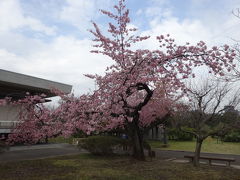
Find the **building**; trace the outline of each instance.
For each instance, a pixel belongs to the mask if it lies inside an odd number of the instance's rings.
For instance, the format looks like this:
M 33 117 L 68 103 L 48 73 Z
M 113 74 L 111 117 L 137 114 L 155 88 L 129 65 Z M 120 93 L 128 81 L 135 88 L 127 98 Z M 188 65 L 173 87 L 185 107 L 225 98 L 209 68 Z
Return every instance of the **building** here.
M 229 112 L 234 113 L 238 115 L 240 115 L 240 112 L 237 110 L 236 110 L 234 106 L 228 105 L 229 106 L 224 106 L 224 108 L 225 112 L 224 110 L 225 113 Z
M 164 125 L 165 124 L 162 124 L 158 125 L 152 128 L 146 133 L 145 132 L 144 138 L 150 140 L 154 140 L 163 141 L 163 143 L 166 139 L 167 134 L 166 133 L 166 129 Z
M 55 96 L 52 92 L 51 94 L 51 89 L 57 89 L 65 93 L 70 93 L 72 89 L 72 86 L 70 85 L 43 79 L 35 77 L 17 73 L 4 70 L 0 69 L 0 99 L 4 99 L 6 97 L 10 97 L 14 100 L 17 100 L 25 97 L 26 93 L 27 92 L 28 92 L 32 95 L 39 95 L 44 93 L 46 96 L 46 98 L 54 97 Z M 0 134 L 8 134 L 18 121 L 18 117 L 19 107 L 17 106 L 8 105 L 6 106 L 0 106 Z

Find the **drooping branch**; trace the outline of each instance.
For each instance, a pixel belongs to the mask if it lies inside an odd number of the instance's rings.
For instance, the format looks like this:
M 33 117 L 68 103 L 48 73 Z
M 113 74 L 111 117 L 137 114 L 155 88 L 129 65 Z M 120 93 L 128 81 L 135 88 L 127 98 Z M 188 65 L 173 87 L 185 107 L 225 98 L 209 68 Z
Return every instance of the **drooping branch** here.
M 144 90 L 148 93 L 147 94 L 143 102 L 142 102 L 135 107 L 135 111 L 140 111 L 142 108 L 143 107 L 148 103 L 151 98 L 153 94 L 153 91 L 149 89 L 151 88 L 148 87 L 148 85 L 141 83 L 137 83 L 136 88 L 137 86 L 137 90 Z
M 157 125 L 163 124 L 167 122 L 171 116 L 171 112 L 168 113 L 163 116 L 165 117 L 157 118 L 156 116 L 156 120 L 151 122 L 148 126 L 144 127 L 143 126 L 143 131 L 146 132 L 147 132 L 154 127 L 159 126 Z
M 132 91 L 131 90 L 132 88 L 136 88 L 138 92 L 139 91 L 145 90 L 144 91 L 146 92 L 146 96 L 145 96 L 143 101 L 138 104 L 139 105 L 133 106 L 129 105 L 125 99 L 124 102 L 124 106 L 125 108 L 129 108 L 134 110 L 134 112 L 137 112 L 141 110 L 142 108 L 143 107 L 149 102 L 153 94 L 153 91 L 149 88 L 147 84 L 141 83 L 137 83 L 136 85 L 128 87 L 126 93 L 128 96 L 132 95 Z
M 233 15 L 237 17 L 238 18 L 240 18 L 240 9 L 238 8 L 236 8 L 236 9 L 232 11 Z

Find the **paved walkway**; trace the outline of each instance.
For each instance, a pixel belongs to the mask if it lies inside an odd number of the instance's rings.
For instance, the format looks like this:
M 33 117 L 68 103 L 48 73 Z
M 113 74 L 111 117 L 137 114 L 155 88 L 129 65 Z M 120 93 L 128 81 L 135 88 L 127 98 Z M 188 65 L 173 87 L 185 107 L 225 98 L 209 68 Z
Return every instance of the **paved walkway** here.
M 185 151 L 178 151 L 168 150 L 164 150 L 154 149 L 156 153 L 156 156 L 160 158 L 165 160 L 168 159 L 172 159 L 185 160 L 183 159 L 187 160 L 184 157 L 184 155 L 193 155 L 193 152 Z M 230 164 L 236 165 L 240 165 L 240 155 L 227 154 L 223 154 L 207 153 L 201 153 L 201 155 L 208 156 L 220 157 L 231 158 L 235 158 L 236 160 L 237 161 Z M 222 162 L 218 161 L 221 163 L 225 163 L 226 162 Z M 217 160 L 216 162 L 218 162 Z
M 20 146 L 15 146 L 10 148 L 10 150 L 4 153 L 0 154 L 0 162 L 13 161 L 25 160 L 36 159 L 46 158 L 51 157 L 65 155 L 69 155 L 78 154 L 86 151 L 82 150 L 80 151 L 76 146 L 68 144 L 63 143 L 61 144 L 46 144 L 42 145 Z M 158 157 L 164 160 L 171 159 L 184 160 L 184 155 L 189 155 L 194 153 L 192 152 L 185 151 L 181 151 L 163 150 L 155 149 L 156 155 Z M 236 165 L 240 165 L 240 155 L 225 154 L 203 153 L 202 154 L 202 155 L 206 155 L 220 157 L 224 157 L 235 158 L 236 162 L 230 164 Z
M 64 144 L 47 144 L 41 145 L 21 146 L 15 146 L 10 148 L 9 151 L 5 152 L 0 154 L 0 162 L 13 161 L 25 160 L 36 159 L 46 158 L 51 157 L 65 155 L 70 155 L 77 154 L 81 153 L 77 147 L 72 145 L 63 143 Z

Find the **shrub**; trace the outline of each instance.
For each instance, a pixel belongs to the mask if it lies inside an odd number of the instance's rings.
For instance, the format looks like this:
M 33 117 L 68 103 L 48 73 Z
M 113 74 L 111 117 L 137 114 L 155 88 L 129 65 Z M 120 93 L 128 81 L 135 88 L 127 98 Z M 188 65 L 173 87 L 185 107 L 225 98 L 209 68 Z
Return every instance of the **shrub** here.
M 2 153 L 8 150 L 9 149 L 5 142 L 0 140 L 0 153 Z
M 183 141 L 189 141 L 193 140 L 194 136 L 192 134 L 188 133 L 187 133 L 176 128 L 171 128 L 173 129 L 169 129 L 168 132 L 168 136 L 170 140 Z
M 116 137 L 108 136 L 90 136 L 90 137 L 83 139 L 78 143 L 79 148 L 82 148 L 87 150 L 93 154 L 98 155 L 112 155 L 114 152 L 114 148 L 118 146 L 122 146 L 129 143 L 126 142 L 127 140 Z
M 73 134 L 72 137 L 75 138 L 83 138 L 87 137 L 86 133 L 85 133 L 82 131 L 79 130 Z
M 51 143 L 67 143 L 71 144 L 73 139 L 74 138 L 70 137 L 66 138 L 62 136 L 60 136 L 53 138 L 49 138 L 48 142 Z
M 222 140 L 225 142 L 240 142 L 240 131 L 238 131 L 234 130 L 236 131 L 231 131 L 231 132 L 224 136 Z
M 120 152 L 124 152 L 128 154 L 129 154 L 132 148 L 131 144 L 132 144 L 129 139 L 123 139 L 118 137 L 110 136 L 91 136 L 87 138 L 83 138 L 79 139 L 78 143 L 78 147 L 81 148 L 88 150 L 91 153 L 95 155 L 113 155 L 116 151 L 120 150 Z M 151 146 L 145 141 L 144 140 L 143 145 L 144 149 L 151 151 Z

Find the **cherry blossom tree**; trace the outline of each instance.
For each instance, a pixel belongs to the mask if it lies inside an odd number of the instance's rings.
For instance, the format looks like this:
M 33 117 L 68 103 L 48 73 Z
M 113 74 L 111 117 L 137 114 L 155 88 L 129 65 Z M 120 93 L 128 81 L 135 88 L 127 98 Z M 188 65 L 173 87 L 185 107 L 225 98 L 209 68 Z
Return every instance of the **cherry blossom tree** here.
M 130 26 L 129 10 L 126 8 L 124 0 L 119 0 L 118 5 L 114 6 L 116 13 L 103 10 L 100 11 L 112 20 L 109 24 L 108 33 L 104 35 L 97 24 L 93 22 L 94 29 L 89 31 L 94 35 L 95 49 L 91 52 L 102 54 L 107 56 L 113 61 L 113 65 L 106 69 L 106 74 L 102 76 L 98 75 L 85 75 L 95 80 L 98 87 L 90 97 L 91 101 L 87 113 L 89 119 L 99 127 L 106 129 L 110 129 L 118 127 L 125 129 L 132 143 L 133 149 L 133 157 L 144 161 L 143 142 L 143 135 L 146 129 L 158 123 L 162 118 L 166 118 L 174 108 L 174 104 L 180 95 L 175 95 L 185 89 L 184 80 L 190 77 L 194 77 L 193 67 L 205 66 L 209 68 L 209 72 L 218 75 L 223 76 L 224 70 L 231 71 L 231 68 L 235 54 L 233 50 L 227 45 L 220 47 L 216 47 L 208 48 L 206 44 L 202 41 L 193 46 L 188 43 L 184 45 L 177 45 L 174 39 L 167 35 L 162 35 L 155 37 L 159 44 L 156 50 L 142 49 L 137 49 L 135 44 L 139 42 L 148 40 L 151 36 L 139 36 L 134 34 L 137 29 Z
M 88 94 L 81 95 L 80 97 L 75 97 L 73 94 L 69 95 L 64 94 L 60 92 L 56 92 L 61 98 L 61 102 L 59 106 L 54 110 L 53 115 L 54 119 L 57 119 L 60 123 L 61 121 L 61 134 L 66 137 L 68 137 L 77 132 L 80 131 L 89 135 L 93 132 L 100 131 L 103 129 L 101 125 L 96 121 L 94 120 L 98 118 L 96 116 L 99 114 L 95 112 L 95 110 L 99 104 L 93 104 L 93 96 Z
M 48 138 L 53 137 L 60 134 L 61 130 L 57 127 L 60 121 L 54 121 L 54 111 L 43 105 L 46 101 L 44 94 L 40 95 L 31 95 L 27 92 L 25 97 L 17 100 L 8 97 L 1 100 L 1 105 L 5 105 L 18 106 L 19 108 L 18 121 L 17 125 L 13 129 L 11 133 L 9 134 L 7 142 L 10 144 L 19 143 L 30 144 L 34 144 L 43 141 L 48 141 Z

